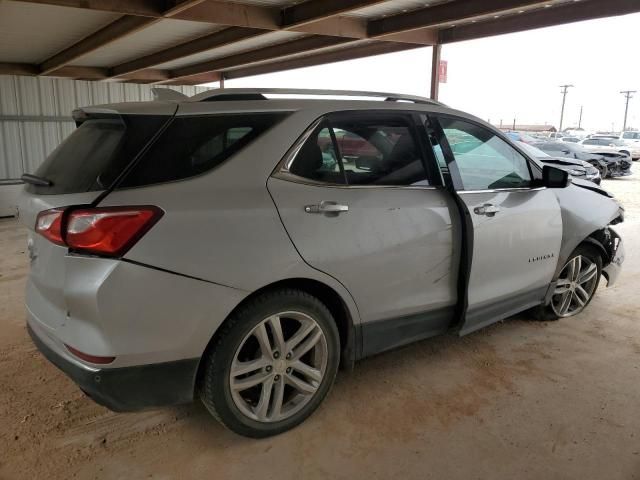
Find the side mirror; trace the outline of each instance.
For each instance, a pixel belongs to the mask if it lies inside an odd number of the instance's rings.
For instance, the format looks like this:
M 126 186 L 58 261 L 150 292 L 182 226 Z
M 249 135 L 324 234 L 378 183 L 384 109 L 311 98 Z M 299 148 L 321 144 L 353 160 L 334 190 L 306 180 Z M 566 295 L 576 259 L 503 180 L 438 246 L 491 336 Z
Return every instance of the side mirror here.
M 565 188 L 571 184 L 572 180 L 569 175 L 567 171 L 550 166 L 546 165 L 543 168 L 543 186 L 550 188 Z

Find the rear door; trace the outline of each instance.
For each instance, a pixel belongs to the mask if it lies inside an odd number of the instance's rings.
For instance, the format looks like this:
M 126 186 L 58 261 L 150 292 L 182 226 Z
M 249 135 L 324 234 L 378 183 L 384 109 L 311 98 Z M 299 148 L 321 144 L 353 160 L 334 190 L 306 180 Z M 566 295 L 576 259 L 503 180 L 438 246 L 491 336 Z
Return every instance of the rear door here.
M 457 278 L 459 229 L 452 216 L 455 206 L 449 193 L 425 170 L 424 147 L 418 137 L 413 116 L 409 114 L 365 112 L 331 115 L 311 130 L 277 174 L 267 182 L 285 227 L 294 244 L 307 263 L 339 280 L 354 297 L 361 315 L 364 353 L 370 354 L 443 331 L 450 325 L 457 300 L 456 286 Z
M 470 252 L 470 266 L 467 291 L 467 309 L 461 333 L 465 334 L 542 302 L 555 271 L 562 239 L 562 222 L 559 204 L 552 190 L 534 187 L 530 166 L 525 156 L 489 129 L 468 120 L 441 114 L 437 119 L 439 135 L 431 135 L 434 148 L 444 156 L 453 185 L 466 213 L 468 228 L 468 248 Z

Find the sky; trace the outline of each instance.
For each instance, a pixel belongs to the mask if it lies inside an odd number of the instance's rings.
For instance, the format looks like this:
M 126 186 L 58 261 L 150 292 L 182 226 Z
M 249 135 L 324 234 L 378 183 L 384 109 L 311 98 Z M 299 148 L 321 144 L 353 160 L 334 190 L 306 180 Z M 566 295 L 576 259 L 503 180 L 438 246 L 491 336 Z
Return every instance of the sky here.
M 444 45 L 441 58 L 448 62 L 448 82 L 440 86 L 440 101 L 452 107 L 469 112 L 495 124 L 516 122 L 521 124 L 546 123 L 558 127 L 562 100 L 560 85 L 574 84 L 567 95 L 563 127 L 577 126 L 580 108 L 583 107 L 582 127 L 591 130 L 618 130 L 622 128 L 625 100 L 620 90 L 638 90 L 638 94 L 630 100 L 627 126 L 640 128 L 640 67 L 639 50 L 640 14 L 633 14 Z M 226 81 L 226 88 L 264 87 L 370 90 L 429 96 L 431 48 L 427 47 L 409 51 Z

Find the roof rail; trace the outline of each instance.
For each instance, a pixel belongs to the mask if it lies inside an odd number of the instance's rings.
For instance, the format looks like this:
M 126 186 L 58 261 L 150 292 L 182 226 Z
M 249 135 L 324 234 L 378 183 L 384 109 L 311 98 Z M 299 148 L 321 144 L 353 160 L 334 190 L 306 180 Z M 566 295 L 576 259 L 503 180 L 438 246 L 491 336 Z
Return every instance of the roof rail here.
M 243 88 L 225 88 L 219 89 L 209 90 L 193 96 L 189 98 L 190 102 L 244 100 L 249 100 L 266 99 L 265 95 L 290 95 L 313 96 L 362 97 L 378 98 L 382 98 L 386 101 L 403 102 L 410 102 L 420 104 L 428 104 L 440 106 L 445 106 L 442 103 L 425 97 L 392 93 L 362 91 L 340 90 L 289 89 L 279 88 L 257 88 L 253 89 Z

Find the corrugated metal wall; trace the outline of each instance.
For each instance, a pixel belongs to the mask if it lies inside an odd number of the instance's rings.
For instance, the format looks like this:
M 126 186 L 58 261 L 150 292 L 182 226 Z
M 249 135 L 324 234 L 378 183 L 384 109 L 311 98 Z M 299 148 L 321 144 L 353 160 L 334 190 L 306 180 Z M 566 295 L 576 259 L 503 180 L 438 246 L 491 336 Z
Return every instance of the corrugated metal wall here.
M 0 180 L 17 179 L 24 173 L 32 173 L 55 147 L 67 136 L 71 133 L 75 126 L 71 119 L 71 111 L 82 106 L 129 101 L 146 101 L 152 99 L 151 86 L 147 85 L 79 81 L 36 77 L 0 75 Z M 181 86 L 172 88 L 189 96 L 207 90 L 203 87 Z

